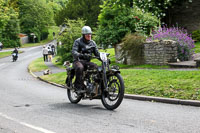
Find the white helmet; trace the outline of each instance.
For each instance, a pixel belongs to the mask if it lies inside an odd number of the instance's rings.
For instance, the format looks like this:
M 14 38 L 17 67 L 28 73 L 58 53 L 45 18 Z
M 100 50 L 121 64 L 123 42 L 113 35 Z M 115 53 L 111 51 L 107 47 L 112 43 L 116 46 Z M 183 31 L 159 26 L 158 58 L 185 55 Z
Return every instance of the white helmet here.
M 92 34 L 92 31 L 90 27 L 88 26 L 84 26 L 82 29 L 82 34 Z

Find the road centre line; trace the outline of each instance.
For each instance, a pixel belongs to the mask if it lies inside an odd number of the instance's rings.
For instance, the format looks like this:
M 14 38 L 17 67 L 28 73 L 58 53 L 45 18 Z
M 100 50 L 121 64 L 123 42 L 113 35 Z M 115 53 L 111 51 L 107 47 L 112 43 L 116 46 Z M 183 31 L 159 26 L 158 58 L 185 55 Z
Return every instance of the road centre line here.
M 20 121 L 14 118 L 12 118 L 0 112 L 0 116 L 12 121 L 13 121 L 19 124 L 33 129 L 39 131 L 43 133 L 56 133 L 51 131 L 50 131 L 40 127 L 34 126 L 24 122 L 20 122 Z

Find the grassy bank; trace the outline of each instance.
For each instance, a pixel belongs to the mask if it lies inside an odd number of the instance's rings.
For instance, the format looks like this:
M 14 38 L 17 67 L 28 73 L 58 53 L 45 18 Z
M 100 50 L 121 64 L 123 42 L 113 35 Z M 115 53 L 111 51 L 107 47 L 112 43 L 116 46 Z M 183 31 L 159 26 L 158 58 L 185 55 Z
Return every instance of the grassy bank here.
M 126 93 L 153 96 L 165 97 L 170 98 L 187 99 L 200 100 L 200 71 L 181 71 L 161 70 L 141 70 L 129 69 L 125 69 L 120 71 L 124 79 L 126 88 Z
M 48 69 L 48 68 L 45 64 L 43 60 L 43 57 L 42 57 L 40 58 L 39 58 L 30 63 L 28 67 L 29 67 L 29 69 L 33 72 L 37 72 L 42 71 L 46 69 Z
M 6 57 L 7 56 L 11 56 L 11 53 L 13 52 L 9 51 L 7 52 L 0 52 L 0 58 Z
M 198 71 L 184 71 L 164 69 L 162 68 L 169 68 L 168 66 L 164 66 L 144 65 L 140 65 L 136 66 L 132 65 L 126 65 L 115 63 L 115 56 L 114 49 L 107 49 L 106 51 L 104 50 L 100 50 L 101 52 L 105 52 L 110 53 L 110 58 L 113 66 L 114 65 L 118 65 L 121 69 L 121 74 L 124 80 L 125 84 L 125 93 L 130 94 L 134 94 L 152 96 L 171 98 L 183 99 L 196 100 L 200 100 L 200 70 Z M 42 76 L 40 77 L 51 82 L 54 82 L 58 84 L 65 84 L 66 74 L 66 72 L 60 72 L 62 73 L 58 73 L 49 75 Z M 60 57 L 56 57 L 53 59 L 53 63 L 58 66 L 62 68 L 62 63 L 56 61 Z M 199 53 L 200 51 L 200 42 L 199 42 L 195 44 L 195 53 Z M 99 65 L 101 65 L 99 61 L 95 59 L 91 61 L 94 62 Z M 39 62 L 43 60 L 38 60 L 38 64 Z M 32 63 L 35 64 L 37 63 Z
M 121 69 L 121 74 L 123 77 L 125 84 L 125 93 L 130 94 L 136 94 L 141 95 L 154 96 L 170 98 L 187 99 L 196 100 L 200 100 L 200 71 L 181 71 L 177 70 L 157 69 L 138 69 L 130 68 L 128 69 Z M 62 73 L 58 73 L 49 75 L 42 76 L 40 77 L 44 79 L 59 84 L 65 84 L 66 74 L 66 72 L 60 72 Z M 30 67 L 34 72 L 37 68 L 37 71 L 47 69 L 44 65 L 42 58 L 40 58 L 31 63 L 32 65 L 36 65 L 36 67 Z M 146 68 L 150 68 L 153 66 L 149 66 Z M 142 67 L 141 65 L 140 68 Z
M 0 52 L 0 58 L 7 57 L 7 56 L 11 56 L 12 52 L 13 51 L 9 51 L 5 52 Z M 19 53 L 22 53 L 24 51 L 19 51 Z
M 124 80 L 125 84 L 125 93 L 130 94 L 136 94 L 141 95 L 154 96 L 170 98 L 187 99 L 196 100 L 200 100 L 200 72 L 198 71 L 172 71 L 168 70 L 138 69 L 121 69 L 121 74 Z M 66 72 L 61 72 L 63 73 L 59 73 L 46 76 L 47 75 L 40 77 L 46 80 L 60 84 L 65 84 Z
M 196 53 L 200 53 L 200 42 L 196 42 L 195 45 L 194 52 Z

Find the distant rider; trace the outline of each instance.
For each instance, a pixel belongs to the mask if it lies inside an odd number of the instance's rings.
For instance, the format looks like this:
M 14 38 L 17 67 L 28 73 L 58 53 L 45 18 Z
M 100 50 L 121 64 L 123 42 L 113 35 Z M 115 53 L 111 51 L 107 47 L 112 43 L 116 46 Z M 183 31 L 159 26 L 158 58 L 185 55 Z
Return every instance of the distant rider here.
M 18 51 L 16 47 L 12 53 L 15 53 L 18 58 Z
M 12 53 L 13 61 L 16 61 L 18 57 L 18 51 L 16 47 Z

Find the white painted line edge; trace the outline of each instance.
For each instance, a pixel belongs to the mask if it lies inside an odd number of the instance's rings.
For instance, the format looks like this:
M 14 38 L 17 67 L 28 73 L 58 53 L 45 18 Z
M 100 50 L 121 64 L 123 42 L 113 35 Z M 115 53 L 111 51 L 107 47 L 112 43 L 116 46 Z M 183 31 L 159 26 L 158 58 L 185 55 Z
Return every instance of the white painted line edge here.
M 33 129 L 39 131 L 43 133 L 55 133 L 55 132 L 47 130 L 43 128 L 31 125 L 24 122 L 20 122 L 19 120 L 12 118 L 0 112 L 0 116 L 1 116 L 7 119 L 15 122 L 19 124 Z

